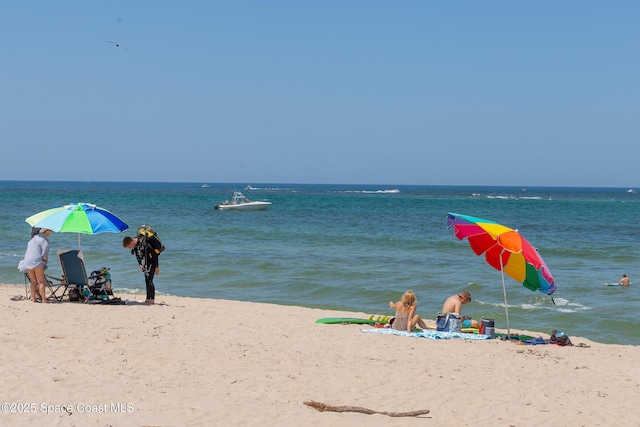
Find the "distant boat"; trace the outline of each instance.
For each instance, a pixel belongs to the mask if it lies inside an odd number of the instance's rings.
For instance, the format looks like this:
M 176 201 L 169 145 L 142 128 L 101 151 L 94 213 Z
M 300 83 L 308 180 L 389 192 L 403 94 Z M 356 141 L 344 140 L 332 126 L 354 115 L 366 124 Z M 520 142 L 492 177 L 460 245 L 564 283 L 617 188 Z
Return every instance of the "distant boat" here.
M 247 198 L 240 192 L 234 192 L 231 202 L 227 200 L 222 203 L 214 205 L 215 210 L 237 210 L 241 211 L 258 210 L 266 210 L 271 204 L 271 202 L 263 201 L 251 201 Z
M 210 188 L 210 186 L 208 184 L 204 184 L 200 187 L 205 188 Z
M 633 189 L 628 189 L 627 192 L 630 193 L 635 193 L 637 192 Z

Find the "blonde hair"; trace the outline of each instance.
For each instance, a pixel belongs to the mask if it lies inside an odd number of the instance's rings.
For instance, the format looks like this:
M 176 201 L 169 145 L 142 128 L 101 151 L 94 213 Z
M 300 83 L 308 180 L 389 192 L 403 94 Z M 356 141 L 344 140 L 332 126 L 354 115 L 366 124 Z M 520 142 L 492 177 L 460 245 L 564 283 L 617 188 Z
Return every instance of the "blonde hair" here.
M 415 295 L 412 290 L 407 290 L 403 295 L 401 301 L 403 305 L 408 307 L 411 306 L 415 305 L 417 303 L 417 299 Z

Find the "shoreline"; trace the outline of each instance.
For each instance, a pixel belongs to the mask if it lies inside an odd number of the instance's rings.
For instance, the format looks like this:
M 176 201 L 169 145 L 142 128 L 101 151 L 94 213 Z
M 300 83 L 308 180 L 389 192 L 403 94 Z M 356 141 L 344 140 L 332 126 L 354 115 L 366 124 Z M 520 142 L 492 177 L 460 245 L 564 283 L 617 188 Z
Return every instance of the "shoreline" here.
M 456 339 L 442 340 L 362 333 L 363 325 L 320 325 L 314 321 L 324 317 L 362 317 L 366 314 L 271 304 L 159 295 L 155 306 L 64 303 L 47 305 L 9 299 L 24 286 L 0 284 L 1 320 L 4 345 L 0 353 L 6 362 L 0 369 L 6 383 L 1 392 L 2 402 L 34 405 L 31 412 L 4 412 L 0 416 L 3 426 L 34 425 L 225 425 L 354 425 L 366 422 L 372 427 L 417 425 L 434 426 L 557 425 L 559 416 L 563 425 L 629 424 L 634 425 L 640 417 L 640 409 L 632 402 L 640 386 L 637 364 L 640 359 L 640 346 L 603 344 L 570 335 L 573 345 L 582 343 L 589 347 L 528 346 L 498 339 L 477 341 Z M 377 414 L 321 412 L 304 404 L 308 400 L 334 406 L 353 406 L 388 412 L 431 411 L 418 417 L 398 418 Z M 549 338 L 543 333 L 511 330 L 516 333 Z

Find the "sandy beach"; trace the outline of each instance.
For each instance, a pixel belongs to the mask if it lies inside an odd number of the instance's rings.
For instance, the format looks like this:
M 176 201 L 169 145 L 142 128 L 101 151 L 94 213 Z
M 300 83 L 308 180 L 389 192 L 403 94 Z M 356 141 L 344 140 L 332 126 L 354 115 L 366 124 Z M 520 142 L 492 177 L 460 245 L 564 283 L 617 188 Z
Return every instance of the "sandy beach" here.
M 117 295 L 134 303 L 126 305 L 91 305 L 67 302 L 46 305 L 10 299 L 25 292 L 22 285 L 0 285 L 2 340 L 2 410 L 0 422 L 3 426 L 119 426 L 280 426 L 284 425 L 339 426 L 361 425 L 376 426 L 558 426 L 639 425 L 640 409 L 634 402 L 640 389 L 640 349 L 635 346 L 604 345 L 571 335 L 571 342 L 585 346 L 524 345 L 504 340 L 436 340 L 361 332 L 362 325 L 321 325 L 314 322 L 322 317 L 369 317 L 365 314 L 233 301 L 161 296 L 154 307 L 136 304 L 143 296 Z M 354 406 L 381 412 L 431 411 L 416 417 L 394 417 L 356 412 L 321 412 L 304 404 L 308 400 L 335 406 Z M 548 333 L 511 330 L 534 336 L 550 337 Z

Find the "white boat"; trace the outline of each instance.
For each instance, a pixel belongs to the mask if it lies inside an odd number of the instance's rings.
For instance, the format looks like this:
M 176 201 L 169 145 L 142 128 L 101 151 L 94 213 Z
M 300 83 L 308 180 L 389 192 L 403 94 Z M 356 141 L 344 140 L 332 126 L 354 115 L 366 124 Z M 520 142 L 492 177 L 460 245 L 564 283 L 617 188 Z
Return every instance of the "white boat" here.
M 266 210 L 271 204 L 271 202 L 263 201 L 252 201 L 247 198 L 240 192 L 234 192 L 231 202 L 227 200 L 223 203 L 214 205 L 215 210 L 239 210 L 243 211 L 252 210 Z
M 207 184 L 204 184 L 200 187 L 203 188 L 209 188 L 211 187 Z

